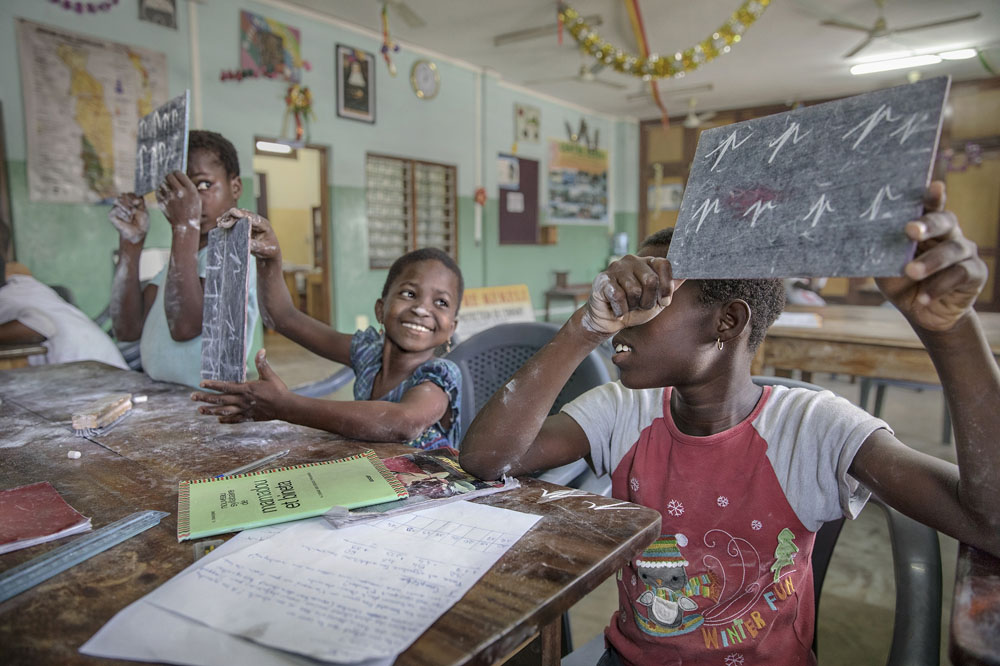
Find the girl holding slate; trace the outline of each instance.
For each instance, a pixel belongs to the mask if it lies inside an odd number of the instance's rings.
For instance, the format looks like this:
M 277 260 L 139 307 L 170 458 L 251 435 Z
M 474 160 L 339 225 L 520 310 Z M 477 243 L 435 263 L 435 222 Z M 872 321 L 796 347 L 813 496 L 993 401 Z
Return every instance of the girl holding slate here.
M 197 130 L 189 132 L 187 172 L 176 171 L 167 175 L 156 192 L 157 201 L 171 227 L 170 259 L 168 265 L 144 287 L 139 281 L 139 261 L 149 227 L 149 217 L 143 197 L 128 192 L 119 196 L 109 214 L 109 219 L 119 233 L 119 258 L 112 285 L 111 314 L 115 337 L 122 341 L 140 340 L 142 369 L 153 379 L 197 386 L 201 376 L 201 342 L 204 282 L 206 270 L 208 232 L 214 228 L 220 215 L 236 205 L 242 190 L 237 152 L 231 142 L 216 132 Z M 262 344 L 262 329 L 259 320 L 255 295 L 255 281 L 252 274 L 247 319 L 248 373 L 253 377 L 253 368 L 249 361 Z
M 243 217 L 251 219 L 251 253 L 256 256 L 261 312 L 268 326 L 319 355 L 350 367 L 355 371 L 354 402 L 308 398 L 291 392 L 267 363 L 263 349 L 256 357 L 260 380 L 242 383 L 203 380 L 201 386 L 220 393 L 196 392 L 191 398 L 211 404 L 199 408 L 199 413 L 219 416 L 220 423 L 277 419 L 327 430 L 354 439 L 384 442 L 402 442 L 423 449 L 457 445 L 460 439 L 461 374 L 455 363 L 435 356 L 435 349 L 450 344 L 464 287 L 460 269 L 445 252 L 432 248 L 415 250 L 397 259 L 390 268 L 381 294 L 374 307 L 380 331 L 370 328 L 351 335 L 337 331 L 295 309 L 283 278 L 280 245 L 267 219 L 246 210 L 233 209 L 220 218 L 220 226 L 230 226 Z
M 828 391 L 757 385 L 751 380 L 751 361 L 768 327 L 782 310 L 784 293 L 781 279 L 675 280 L 667 258 L 670 233 L 658 232 L 644 242 L 637 256 L 627 256 L 596 277 L 590 299 L 479 413 L 462 443 L 462 467 L 482 479 L 529 473 L 588 457 L 598 474 L 610 473 L 613 497 L 656 508 L 662 515 L 661 537 L 618 573 L 620 606 L 606 631 L 608 650 L 601 664 L 720 664 L 734 652 L 747 664 L 815 664 L 810 647 L 815 627 L 811 558 L 815 534 L 824 522 L 857 515 L 873 492 L 901 512 L 965 543 L 1000 556 L 1000 449 L 995 438 L 1000 429 L 1000 372 L 972 308 L 988 274 L 974 244 L 964 237 L 953 215 L 943 211 L 944 186 L 936 181 L 929 189 L 923 217 L 907 224 L 905 234 L 918 245 L 902 277 L 877 278 L 879 288 L 907 319 L 935 363 L 955 425 L 958 466 L 916 451 L 898 441 L 887 424 Z M 607 338 L 612 338 L 621 381 L 593 389 L 548 417 L 549 408 L 580 361 Z

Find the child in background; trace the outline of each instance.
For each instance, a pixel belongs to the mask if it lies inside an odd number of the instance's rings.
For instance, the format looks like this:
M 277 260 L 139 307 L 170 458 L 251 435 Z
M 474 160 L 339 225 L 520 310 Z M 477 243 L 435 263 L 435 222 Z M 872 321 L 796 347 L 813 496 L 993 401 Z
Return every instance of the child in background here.
M 200 413 L 217 415 L 221 422 L 280 419 L 333 432 L 354 439 L 384 442 L 403 442 L 422 449 L 456 446 L 460 440 L 461 373 L 453 362 L 434 356 L 435 349 L 451 342 L 464 287 L 460 269 L 446 252 L 432 248 L 415 250 L 397 259 L 390 268 L 380 298 L 375 301 L 375 314 L 381 330 L 370 328 L 352 335 L 341 333 L 295 309 L 282 276 L 281 249 L 267 219 L 245 210 L 232 209 L 219 222 L 226 227 L 247 216 L 252 223 L 251 252 L 256 256 L 261 311 L 268 326 L 319 355 L 350 367 L 355 371 L 354 402 L 308 398 L 292 393 L 268 365 L 263 350 L 256 357 L 260 381 L 241 383 L 205 381 L 200 385 L 222 394 L 196 392 L 191 398 L 214 405 L 199 408 Z
M 480 411 L 462 444 L 461 465 L 484 479 L 527 473 L 588 457 L 598 474 L 611 473 L 613 497 L 658 509 L 662 519 L 661 537 L 618 573 L 619 607 L 605 633 L 608 649 L 600 664 L 720 664 L 734 652 L 747 664 L 816 664 L 810 648 L 815 627 L 811 558 L 815 533 L 824 522 L 857 515 L 872 492 L 901 512 L 963 542 L 1000 556 L 1000 449 L 995 438 L 1000 429 L 1000 373 L 972 308 L 988 274 L 974 244 L 963 237 L 954 216 L 943 211 L 944 184 L 932 183 L 923 218 L 906 226 L 907 237 L 918 242 L 915 259 L 905 266 L 905 277 L 878 278 L 878 287 L 904 315 L 928 351 L 938 371 L 955 425 L 958 466 L 916 451 L 898 441 L 887 424 L 828 391 L 758 386 L 751 381 L 751 361 L 768 327 L 783 308 L 782 280 L 674 280 L 667 260 L 670 232 L 655 234 L 644 242 L 638 256 L 627 256 L 596 277 L 590 301 Z M 546 419 L 550 406 L 577 365 L 593 348 L 612 335 L 621 381 L 591 390 Z
M 206 270 L 208 232 L 215 227 L 220 216 L 236 205 L 242 190 L 237 152 L 229 141 L 216 132 L 194 130 L 189 133 L 187 173 L 176 171 L 168 175 L 156 192 L 157 200 L 171 226 L 172 238 L 168 265 L 143 288 L 139 280 L 139 260 L 149 226 L 149 219 L 143 198 L 132 193 L 121 194 L 110 212 L 109 219 L 120 233 L 119 260 L 112 287 L 111 312 L 114 335 L 121 341 L 141 340 L 140 351 L 143 370 L 153 379 L 197 387 L 201 376 L 201 342 L 204 278 Z M 262 331 L 255 294 L 256 280 L 251 272 L 247 319 L 248 375 L 257 376 L 250 360 L 262 345 Z
M 16 267 L 6 263 L 5 258 L 10 236 L 8 227 L 0 220 L 0 344 L 42 343 L 46 348 L 48 353 L 28 356 L 28 364 L 33 365 L 90 360 L 98 361 L 124 369 L 128 367 L 120 351 L 108 335 L 84 313 L 61 297 L 51 288 L 32 277 L 23 266 Z

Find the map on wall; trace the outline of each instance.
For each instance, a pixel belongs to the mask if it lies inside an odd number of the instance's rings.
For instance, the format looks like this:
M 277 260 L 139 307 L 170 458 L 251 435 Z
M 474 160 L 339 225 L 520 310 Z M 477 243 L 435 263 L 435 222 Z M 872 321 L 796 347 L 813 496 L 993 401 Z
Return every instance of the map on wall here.
M 65 30 L 18 19 L 18 40 L 26 130 L 28 191 L 31 200 L 68 203 L 108 201 L 120 192 L 132 190 L 135 172 L 135 155 L 138 120 L 167 101 L 167 64 L 165 54 L 73 33 Z

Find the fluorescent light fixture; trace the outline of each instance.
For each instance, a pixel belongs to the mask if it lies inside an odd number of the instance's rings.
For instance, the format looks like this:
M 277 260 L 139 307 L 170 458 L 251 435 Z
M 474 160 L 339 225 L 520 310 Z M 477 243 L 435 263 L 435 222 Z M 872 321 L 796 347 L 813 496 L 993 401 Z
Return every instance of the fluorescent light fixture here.
M 921 55 L 859 64 L 850 67 L 850 74 L 856 75 L 880 72 L 936 64 L 940 63 L 942 59 L 940 56 L 932 54 Z
M 943 52 L 938 54 L 942 60 L 957 60 L 968 59 L 976 57 L 977 53 L 976 49 L 972 48 L 961 49 Z
M 292 152 L 293 148 L 286 144 L 264 141 L 256 141 L 256 149 L 263 152 L 268 152 L 282 154 L 288 154 Z

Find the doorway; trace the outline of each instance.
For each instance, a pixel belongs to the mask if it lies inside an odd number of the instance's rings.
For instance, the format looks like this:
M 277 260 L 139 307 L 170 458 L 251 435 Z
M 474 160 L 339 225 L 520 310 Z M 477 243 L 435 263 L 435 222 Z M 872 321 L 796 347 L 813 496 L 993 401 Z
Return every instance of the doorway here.
M 297 309 L 329 325 L 332 308 L 332 275 L 330 269 L 330 207 L 328 181 L 328 147 L 310 144 L 299 147 L 292 147 L 273 138 L 256 136 L 253 164 L 258 213 L 269 219 L 282 249 L 282 267 L 286 285 Z

